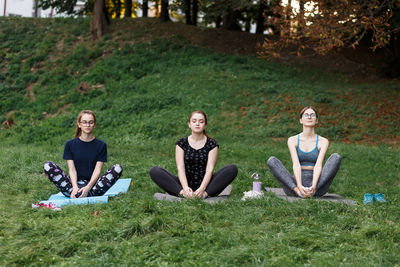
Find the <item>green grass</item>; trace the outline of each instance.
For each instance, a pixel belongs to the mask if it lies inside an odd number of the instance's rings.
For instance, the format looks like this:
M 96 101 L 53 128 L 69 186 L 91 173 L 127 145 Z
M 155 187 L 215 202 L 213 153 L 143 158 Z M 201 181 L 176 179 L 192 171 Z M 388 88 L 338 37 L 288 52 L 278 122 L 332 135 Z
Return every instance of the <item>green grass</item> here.
M 15 121 L 11 129 L 1 128 L 0 135 L 0 265 L 137 265 L 269 265 L 275 266 L 290 265 L 374 265 L 391 266 L 400 264 L 399 179 L 400 156 L 398 148 L 385 144 L 385 140 L 397 140 L 399 127 L 399 85 L 395 80 L 372 83 L 353 81 L 350 77 L 321 73 L 316 70 L 292 68 L 250 57 L 227 56 L 194 46 L 181 38 L 161 39 L 157 34 L 139 41 L 135 39 L 148 35 L 150 30 L 142 29 L 135 34 L 116 31 L 95 43 L 89 39 L 87 20 L 40 20 L 0 18 L 0 85 L 1 99 L 0 118 L 3 122 L 10 111 L 14 111 Z M 57 162 L 66 170 L 62 157 L 65 141 L 72 136 L 75 117 L 84 108 L 93 109 L 98 116 L 99 123 L 96 136 L 107 142 L 109 153 L 107 167 L 119 162 L 124 168 L 123 177 L 132 177 L 134 185 L 126 194 L 115 197 L 107 205 L 67 206 L 60 212 L 30 209 L 30 205 L 46 198 L 57 190 L 43 174 L 42 165 L 47 159 Z M 244 191 L 251 189 L 250 174 L 259 171 L 264 186 L 278 187 L 266 165 L 269 155 L 277 156 L 289 168 L 290 160 L 285 139 L 301 130 L 296 116 L 300 107 L 309 104 L 317 106 L 321 113 L 318 133 L 332 140 L 329 153 L 337 152 L 343 156 L 342 166 L 329 191 L 355 200 L 355 206 L 310 200 L 288 203 L 268 194 L 261 200 L 240 201 Z M 156 164 L 175 173 L 174 146 L 176 139 L 189 134 L 186 121 L 190 111 L 201 108 L 209 115 L 209 134 L 220 143 L 220 151 L 217 169 L 229 163 L 237 164 L 239 171 L 230 199 L 222 204 L 209 205 L 199 200 L 176 203 L 156 202 L 152 195 L 160 189 L 149 179 L 148 170 Z M 388 200 L 387 204 L 362 205 L 362 195 L 367 192 L 383 192 Z M 84 94 L 76 90 L 82 81 L 93 88 Z M 30 99 L 26 88 L 34 82 L 35 100 Z M 156 22 L 144 20 L 151 27 Z
M 262 200 L 241 201 L 242 192 L 251 189 L 250 174 L 254 171 L 260 172 L 264 186 L 278 186 L 264 165 L 267 155 L 287 155 L 284 143 L 267 141 L 250 151 L 241 144 L 232 145 L 222 144 L 219 167 L 231 161 L 238 163 L 239 172 L 230 201 L 221 204 L 211 205 L 198 201 L 188 201 L 181 203 L 156 202 L 151 195 L 160 190 L 149 180 L 148 170 L 155 163 L 174 170 L 172 155 L 173 145 L 167 146 L 161 142 L 149 140 L 146 145 L 116 146 L 110 148 L 110 159 L 125 166 L 124 177 L 134 177 L 134 186 L 125 195 L 117 196 L 106 205 L 81 206 L 66 206 L 61 213 L 45 210 L 32 210 L 29 205 L 57 191 L 42 174 L 41 163 L 48 159 L 60 161 L 62 148 L 29 145 L 21 146 L 6 146 L 2 151 L 0 213 L 1 211 L 0 252 L 3 256 L 0 265 L 49 264 L 139 264 L 184 264 L 252 265 L 263 264 L 279 265 L 296 264 L 329 265 L 336 263 L 363 265 L 393 265 L 400 262 L 398 254 L 400 231 L 398 209 L 398 152 L 387 147 L 377 148 L 367 148 L 363 146 L 333 144 L 332 149 L 344 155 L 343 165 L 331 188 L 331 192 L 338 193 L 356 201 L 356 206 L 308 200 L 296 203 L 288 203 L 268 194 Z M 361 203 L 362 193 L 367 192 L 384 192 L 390 203 L 365 207 Z M 144 152 L 153 150 L 155 145 L 159 147 L 157 152 Z M 363 163 L 356 157 L 366 157 Z M 385 170 L 384 176 L 377 166 Z M 95 211 L 99 211 L 99 216 L 94 216 Z M 282 156 L 287 164 L 288 157 Z

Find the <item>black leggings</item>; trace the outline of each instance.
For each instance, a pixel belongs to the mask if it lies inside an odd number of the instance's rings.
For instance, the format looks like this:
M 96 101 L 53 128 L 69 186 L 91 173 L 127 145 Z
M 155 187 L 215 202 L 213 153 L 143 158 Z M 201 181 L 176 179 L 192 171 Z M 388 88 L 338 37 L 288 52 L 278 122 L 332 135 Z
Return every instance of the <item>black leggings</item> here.
M 219 195 L 236 177 L 238 172 L 237 165 L 231 164 L 224 167 L 214 174 L 213 174 L 211 179 L 206 189 L 205 190 L 210 197 Z M 166 170 L 157 166 L 155 166 L 150 169 L 150 177 L 156 184 L 167 192 L 172 195 L 178 196 L 182 189 L 183 189 L 178 177 L 172 174 Z M 197 189 L 191 188 L 195 191 Z

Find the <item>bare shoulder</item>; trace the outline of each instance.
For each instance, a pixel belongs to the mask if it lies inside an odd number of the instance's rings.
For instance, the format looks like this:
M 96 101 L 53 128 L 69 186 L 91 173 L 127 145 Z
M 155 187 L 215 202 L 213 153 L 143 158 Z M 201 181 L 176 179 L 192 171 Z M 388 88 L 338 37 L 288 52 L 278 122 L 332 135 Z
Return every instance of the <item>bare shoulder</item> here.
M 296 145 L 297 141 L 297 135 L 296 135 L 289 137 L 287 142 L 288 144 L 288 146 Z
M 322 136 L 319 136 L 319 142 L 321 145 L 322 146 L 329 146 L 329 140 L 326 138 Z

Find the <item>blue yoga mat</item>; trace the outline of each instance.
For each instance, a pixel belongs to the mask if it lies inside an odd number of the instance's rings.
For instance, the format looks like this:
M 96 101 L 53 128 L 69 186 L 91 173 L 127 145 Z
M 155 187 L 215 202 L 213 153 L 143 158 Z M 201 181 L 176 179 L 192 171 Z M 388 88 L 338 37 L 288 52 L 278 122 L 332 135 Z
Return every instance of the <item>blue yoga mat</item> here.
M 121 193 L 127 192 L 128 189 L 131 183 L 132 178 L 126 178 L 124 179 L 119 179 L 104 195 L 100 196 L 90 197 L 78 198 L 72 199 L 65 196 L 60 192 L 56 194 L 51 195 L 49 199 L 39 202 L 45 204 L 51 203 L 55 204 L 60 207 L 67 205 L 82 205 L 93 204 L 108 203 L 108 198 L 117 195 Z

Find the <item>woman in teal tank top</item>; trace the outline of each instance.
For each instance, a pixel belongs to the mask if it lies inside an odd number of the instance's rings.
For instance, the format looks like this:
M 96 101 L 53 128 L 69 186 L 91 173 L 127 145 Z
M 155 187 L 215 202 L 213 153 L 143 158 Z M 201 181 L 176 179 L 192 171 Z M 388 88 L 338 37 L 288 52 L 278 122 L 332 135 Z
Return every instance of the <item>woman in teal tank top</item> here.
M 303 131 L 297 135 L 289 137 L 288 141 L 288 145 L 293 165 L 293 171 L 294 175 L 291 175 L 283 165 L 280 160 L 273 156 L 268 159 L 268 165 L 272 173 L 281 185 L 286 194 L 292 196 L 298 196 L 303 198 L 307 198 L 313 196 L 322 196 L 327 193 L 330 185 L 340 167 L 341 162 L 341 158 L 339 154 L 335 153 L 331 155 L 323 167 L 323 163 L 329 144 L 328 139 L 316 134 L 315 129 L 318 122 L 318 114 L 315 108 L 309 106 L 301 110 L 299 120 L 303 127 Z

